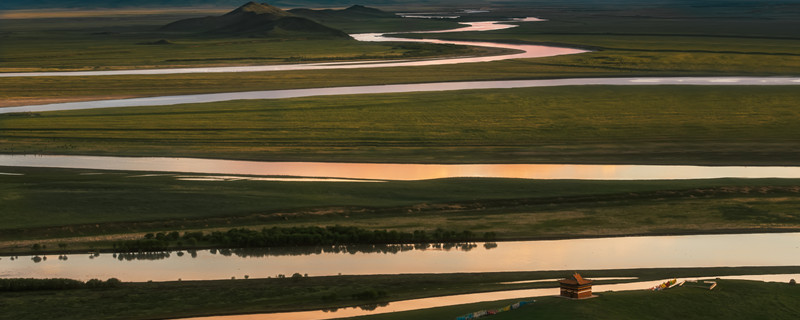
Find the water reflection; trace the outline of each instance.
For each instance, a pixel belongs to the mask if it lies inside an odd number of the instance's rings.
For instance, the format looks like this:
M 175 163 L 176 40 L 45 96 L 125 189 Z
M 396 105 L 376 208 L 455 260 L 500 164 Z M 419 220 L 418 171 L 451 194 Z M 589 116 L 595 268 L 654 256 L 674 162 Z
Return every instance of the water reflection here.
M 479 247 L 476 243 L 466 242 L 464 243 L 440 243 L 418 244 L 388 244 L 366 245 L 341 245 L 306 247 L 281 247 L 259 248 L 218 248 L 206 250 L 200 250 L 212 255 L 218 255 L 226 257 L 255 258 L 290 256 L 300 256 L 330 254 L 396 254 L 413 250 L 439 250 L 444 251 L 457 250 L 467 252 Z M 150 260 L 150 261 L 167 259 L 173 257 L 173 253 L 178 257 L 184 257 L 184 251 L 154 251 L 151 252 L 112 253 L 112 257 L 120 261 Z M 491 242 L 482 244 L 487 250 L 498 247 L 496 243 Z M 186 250 L 191 258 L 198 258 L 198 250 Z M 63 260 L 67 260 L 65 255 Z
M 419 180 L 464 177 L 479 177 L 536 179 L 626 180 L 693 179 L 732 178 L 800 178 L 800 167 L 760 166 L 756 167 L 734 166 L 673 166 L 651 165 L 573 165 L 551 164 L 418 164 L 307 162 L 270 162 L 185 158 L 129 157 L 79 156 L 57 155 L 0 155 L 0 166 L 74 168 L 80 169 L 203 173 L 207 174 L 309 177 L 329 177 L 345 179 L 384 180 Z
M 171 257 L 171 252 L 140 252 L 138 253 L 121 253 L 118 254 L 116 253 L 112 256 L 116 258 L 120 261 L 148 260 L 161 260 L 166 259 Z
M 308 274 L 312 276 L 371 274 L 489 272 L 516 271 L 624 269 L 641 268 L 752 266 L 800 266 L 800 233 L 777 234 L 700 235 L 694 236 L 645 237 L 503 242 L 496 247 L 482 243 L 455 245 L 430 245 L 419 251 L 414 245 L 280 248 L 260 249 L 231 249 L 201 250 L 179 257 L 174 253 L 152 253 L 123 255 L 101 254 L 91 254 L 89 258 L 71 257 L 67 260 L 43 259 L 36 263 L 33 256 L 23 256 L 18 259 L 1 259 L 0 267 L 9 278 L 71 278 L 79 280 L 117 278 L 126 281 L 148 281 L 203 280 L 239 278 L 248 275 L 252 278 L 266 278 L 281 274 Z

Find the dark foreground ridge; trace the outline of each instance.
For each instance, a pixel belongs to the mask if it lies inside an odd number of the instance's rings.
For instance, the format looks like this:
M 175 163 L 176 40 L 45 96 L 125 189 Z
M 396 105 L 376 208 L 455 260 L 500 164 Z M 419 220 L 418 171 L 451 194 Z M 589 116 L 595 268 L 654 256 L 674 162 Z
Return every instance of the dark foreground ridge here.
M 339 30 L 331 28 L 306 18 L 297 16 L 281 9 L 265 3 L 248 2 L 248 3 L 232 11 L 220 16 L 212 16 L 180 20 L 163 26 L 160 31 L 203 33 L 203 34 L 233 36 L 231 35 L 268 37 L 275 36 L 286 38 L 301 38 L 305 37 L 320 38 L 350 38 L 347 34 Z

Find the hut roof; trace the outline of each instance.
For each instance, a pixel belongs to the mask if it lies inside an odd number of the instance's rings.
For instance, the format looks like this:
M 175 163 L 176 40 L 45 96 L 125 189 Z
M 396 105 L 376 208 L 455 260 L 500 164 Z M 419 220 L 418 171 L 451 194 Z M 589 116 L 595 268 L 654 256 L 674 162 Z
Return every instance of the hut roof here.
M 585 279 L 577 272 L 572 275 L 572 276 L 565 279 L 559 280 L 560 283 L 566 284 L 579 285 L 590 284 L 594 281 Z

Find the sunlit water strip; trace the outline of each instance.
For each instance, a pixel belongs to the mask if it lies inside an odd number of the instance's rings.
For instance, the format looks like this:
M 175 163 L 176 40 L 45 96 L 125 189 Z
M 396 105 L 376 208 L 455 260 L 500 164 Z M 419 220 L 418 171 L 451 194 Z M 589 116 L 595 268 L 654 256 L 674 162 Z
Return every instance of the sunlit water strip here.
M 388 274 L 461 273 L 523 271 L 701 267 L 760 266 L 800 266 L 800 233 L 624 237 L 588 239 L 498 242 L 495 247 L 482 244 L 420 247 L 412 245 L 346 246 L 201 250 L 189 252 L 165 252 L 116 256 L 105 253 L 96 256 L 87 254 L 71 254 L 64 260 L 55 255 L 41 256 L 0 257 L 0 277 L 41 278 L 104 279 L 115 277 L 125 281 L 144 281 L 207 280 L 238 278 L 264 278 L 297 273 L 318 276 Z
M 346 95 L 449 91 L 481 89 L 499 89 L 566 86 L 591 85 L 738 85 L 758 86 L 779 85 L 800 85 L 800 77 L 640 77 L 634 78 L 583 78 L 536 80 L 480 81 L 382 85 L 278 90 L 183 95 L 122 99 L 47 104 L 0 108 L 0 113 L 35 112 L 146 106 L 160 106 L 195 103 L 206 103 L 239 100 L 254 100 Z
M 141 157 L 76 156 L 66 155 L 16 155 L 0 154 L 0 166 L 66 168 L 102 170 L 141 171 L 239 175 L 276 176 L 370 180 L 420 180 L 465 177 L 539 179 L 627 180 L 659 180 L 733 178 L 800 178 L 800 167 L 752 166 L 678 166 L 656 165 L 583 165 L 561 164 L 418 164 L 307 162 L 268 162 L 189 158 Z
M 290 64 L 251 66 L 178 68 L 122 70 L 82 71 L 6 73 L 0 73 L 0 77 L 41 77 L 86 76 L 143 75 L 201 73 L 254 72 L 348 69 L 425 66 L 497 61 L 513 59 L 544 57 L 588 52 L 587 50 L 537 45 L 507 44 L 487 42 L 459 41 L 450 41 L 434 39 L 411 39 L 391 37 L 385 37 L 381 34 L 371 33 L 367 34 L 356 34 L 350 35 L 356 40 L 365 41 L 422 42 L 426 43 L 449 44 L 498 48 L 518 51 L 510 54 L 475 57 L 463 57 L 411 60 L 394 60 L 343 62 L 300 64 Z M 499 30 L 518 26 L 498 21 L 485 21 L 483 22 L 464 22 L 465 27 L 455 29 L 417 32 L 405 32 L 408 33 L 434 33 Z M 537 19 L 523 19 L 509 22 L 542 21 Z
M 222 316 L 187 318 L 194 320 L 317 320 L 332 319 L 406 311 L 490 301 L 513 299 L 525 299 L 546 296 L 559 295 L 559 288 L 544 288 L 542 289 L 530 289 L 456 295 L 392 302 L 385 306 L 379 307 L 374 310 L 365 310 L 357 308 L 343 308 L 334 312 L 326 311 L 309 311 Z M 643 290 L 653 287 L 671 279 L 658 280 L 593 286 L 592 291 L 597 293 L 601 292 L 616 291 Z M 716 279 L 714 278 L 783 282 L 787 282 L 791 279 L 800 279 L 800 274 L 778 274 L 776 275 L 752 275 L 690 278 L 681 280 Z M 527 307 L 532 308 L 536 307 L 535 303 Z M 459 315 L 453 315 L 454 318 Z

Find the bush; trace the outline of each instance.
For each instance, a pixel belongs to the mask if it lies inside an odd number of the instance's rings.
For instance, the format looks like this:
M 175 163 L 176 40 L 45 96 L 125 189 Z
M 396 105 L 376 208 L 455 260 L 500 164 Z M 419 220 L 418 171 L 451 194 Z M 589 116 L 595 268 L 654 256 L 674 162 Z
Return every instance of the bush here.
M 160 232 L 154 235 L 150 233 L 140 240 L 120 241 L 114 244 L 115 249 L 123 252 L 164 251 L 174 242 L 180 248 L 186 243 L 190 246 L 196 246 L 199 242 L 238 248 L 261 247 L 292 246 L 342 245 L 355 244 L 425 244 L 433 242 L 466 242 L 482 240 L 487 241 L 497 238 L 494 232 L 488 232 L 481 234 L 476 234 L 470 231 L 463 231 L 459 232 L 446 230 L 440 228 L 430 233 L 423 230 L 416 230 L 412 233 L 383 230 L 369 230 L 356 227 L 338 226 L 319 227 L 315 226 L 283 228 L 275 227 L 256 230 L 241 228 L 231 229 L 225 232 L 215 231 L 208 234 L 201 232 L 185 232 L 181 237 L 176 230 L 167 234 Z
M 99 288 L 103 287 L 103 281 L 98 279 L 89 279 L 85 284 L 87 288 Z
M 381 290 L 369 289 L 371 290 L 367 290 L 353 294 L 352 296 L 354 299 L 361 300 L 373 300 L 386 297 L 388 295 L 386 291 Z
M 76 289 L 84 287 L 84 283 L 77 280 L 57 278 L 53 279 L 0 279 L 0 291 L 22 291 L 45 290 L 55 290 Z
M 109 278 L 106 282 L 106 286 L 111 288 L 115 288 L 121 286 L 122 282 L 118 279 L 116 278 Z

